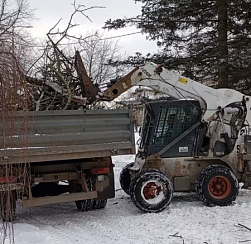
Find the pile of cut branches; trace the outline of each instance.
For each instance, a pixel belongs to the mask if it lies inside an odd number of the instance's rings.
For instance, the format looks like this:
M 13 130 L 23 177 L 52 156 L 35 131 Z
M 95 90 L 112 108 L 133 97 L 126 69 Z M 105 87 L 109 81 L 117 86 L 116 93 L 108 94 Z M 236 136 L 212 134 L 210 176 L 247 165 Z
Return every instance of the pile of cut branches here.
M 77 24 L 72 24 L 73 18 L 75 14 L 79 13 L 90 19 L 84 12 L 90 9 L 82 5 L 76 6 L 74 1 L 74 11 L 71 16 L 67 26 L 63 31 L 55 30 L 61 20 L 58 21 L 55 26 L 51 28 L 47 34 L 47 43 L 40 56 L 33 64 L 28 71 L 26 77 L 28 88 L 29 100 L 28 104 L 29 110 L 52 110 L 77 109 L 82 106 L 86 107 L 90 103 L 94 101 L 95 97 L 99 90 L 97 85 L 93 84 L 86 71 L 81 58 L 80 52 L 75 49 L 83 42 L 85 42 L 87 37 L 79 37 L 69 34 L 69 31 L 73 28 L 77 26 Z M 90 7 L 94 9 L 98 7 Z

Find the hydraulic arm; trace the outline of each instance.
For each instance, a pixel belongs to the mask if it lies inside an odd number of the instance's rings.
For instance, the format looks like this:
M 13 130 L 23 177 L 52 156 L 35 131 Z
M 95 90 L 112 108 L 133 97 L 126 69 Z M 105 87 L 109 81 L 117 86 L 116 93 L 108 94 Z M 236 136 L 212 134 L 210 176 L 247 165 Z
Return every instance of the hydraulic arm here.
M 164 93 L 171 97 L 178 99 L 194 99 L 199 101 L 203 112 L 201 120 L 203 121 L 207 121 L 211 120 L 213 115 L 218 111 L 221 111 L 228 105 L 235 102 L 244 102 L 250 98 L 237 91 L 229 89 L 214 89 L 205 85 L 182 76 L 177 72 L 172 70 L 168 70 L 156 64 L 150 62 L 142 66 L 136 68 L 126 75 L 126 76 L 119 80 L 102 94 L 102 99 L 111 101 L 133 86 L 145 86 Z M 227 113 L 236 113 L 239 111 L 233 111 L 228 109 Z

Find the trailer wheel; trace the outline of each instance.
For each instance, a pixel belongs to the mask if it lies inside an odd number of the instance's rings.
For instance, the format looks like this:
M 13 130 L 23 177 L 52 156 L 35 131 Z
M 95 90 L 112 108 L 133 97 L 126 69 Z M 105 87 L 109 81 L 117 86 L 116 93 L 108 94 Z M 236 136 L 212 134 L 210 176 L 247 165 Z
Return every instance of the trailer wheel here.
M 130 175 L 129 168 L 135 164 L 133 163 L 129 163 L 131 164 L 127 164 L 122 170 L 120 174 L 120 180 L 119 178 L 121 187 L 123 189 L 125 193 L 129 195 L 129 191 L 131 180 Z
M 88 211 L 92 209 L 93 207 L 93 200 L 91 199 L 86 199 L 84 200 L 80 200 L 75 202 L 76 204 L 77 209 L 80 211 Z
M 75 201 L 77 209 L 80 211 L 88 211 L 92 209 L 93 207 L 94 200 L 92 199 L 87 199 L 83 200 Z M 86 181 L 87 186 L 90 191 L 93 189 L 93 182 L 91 178 L 87 178 Z
M 235 201 L 239 191 L 239 186 L 238 181 L 236 177 L 230 168 L 220 165 L 213 165 L 204 169 L 199 175 L 195 183 L 195 189 L 199 198 L 205 203 L 210 206 L 215 206 L 213 205 L 222 206 L 226 206 L 231 205 L 233 201 Z
M 167 177 L 161 171 L 154 169 L 146 169 L 138 173 L 132 181 L 130 187 L 130 196 L 132 201 L 135 205 L 137 207 L 141 210 L 145 212 L 156 213 L 164 210 L 170 203 L 172 198 L 173 192 L 173 188 L 171 183 Z
M 105 208 L 107 203 L 107 199 L 94 199 L 93 202 L 93 208 L 96 209 L 101 209 Z
M 0 196 L 1 198 L 1 217 L 3 221 L 9 222 L 13 221 L 15 217 L 16 203 L 16 192 L 14 191 L 8 191 L 4 192 L 1 192 Z

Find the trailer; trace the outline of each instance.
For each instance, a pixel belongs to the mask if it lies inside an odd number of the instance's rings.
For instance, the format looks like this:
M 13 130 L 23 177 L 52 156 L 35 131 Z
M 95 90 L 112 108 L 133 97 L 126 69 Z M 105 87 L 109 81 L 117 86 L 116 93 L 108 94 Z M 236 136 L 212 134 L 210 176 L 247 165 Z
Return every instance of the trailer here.
M 56 203 L 75 201 L 78 210 L 83 211 L 105 207 L 107 199 L 115 197 L 113 164 L 110 156 L 116 155 L 135 154 L 135 143 L 134 138 L 133 115 L 131 110 L 81 110 L 69 111 L 65 110 L 57 111 L 15 112 L 1 118 L 0 129 L 0 178 L 1 212 L 2 218 L 11 221 L 15 213 L 16 201 L 20 198 L 24 207 L 38 206 Z

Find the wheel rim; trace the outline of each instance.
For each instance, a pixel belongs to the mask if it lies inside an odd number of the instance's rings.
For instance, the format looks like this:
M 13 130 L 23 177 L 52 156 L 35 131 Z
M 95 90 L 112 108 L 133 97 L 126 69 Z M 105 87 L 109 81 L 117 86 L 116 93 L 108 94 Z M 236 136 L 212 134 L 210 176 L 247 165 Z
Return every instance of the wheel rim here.
M 223 176 L 214 176 L 210 181 L 208 186 L 208 190 L 211 196 L 216 199 L 223 199 L 227 197 L 230 194 L 231 190 L 231 183 L 227 177 Z
M 141 190 L 141 195 L 142 197 L 147 203 L 152 204 L 156 204 L 160 202 L 164 199 L 164 188 L 162 183 L 157 181 L 148 181 L 144 183 Z

